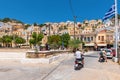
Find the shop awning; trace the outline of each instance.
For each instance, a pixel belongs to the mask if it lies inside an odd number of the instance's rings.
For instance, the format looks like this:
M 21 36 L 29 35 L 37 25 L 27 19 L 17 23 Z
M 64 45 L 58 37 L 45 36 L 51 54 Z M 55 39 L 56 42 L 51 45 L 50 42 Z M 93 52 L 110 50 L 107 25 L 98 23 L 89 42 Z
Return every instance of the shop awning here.
M 107 44 L 97 44 L 97 46 L 107 46 Z
M 83 46 L 94 46 L 94 43 L 88 43 Z

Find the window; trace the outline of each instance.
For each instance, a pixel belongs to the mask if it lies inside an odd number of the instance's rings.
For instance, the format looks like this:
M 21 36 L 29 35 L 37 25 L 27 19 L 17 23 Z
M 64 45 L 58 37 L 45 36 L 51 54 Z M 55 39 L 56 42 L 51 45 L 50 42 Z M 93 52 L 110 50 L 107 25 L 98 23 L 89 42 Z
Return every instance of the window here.
M 100 36 L 98 36 L 98 40 L 100 40 Z
M 88 42 L 90 42 L 90 37 L 87 37 Z
M 93 37 L 91 37 L 91 41 L 93 41 Z
M 85 42 L 86 41 L 86 37 L 84 37 Z
M 103 37 L 102 35 L 101 40 L 104 41 L 104 36 Z

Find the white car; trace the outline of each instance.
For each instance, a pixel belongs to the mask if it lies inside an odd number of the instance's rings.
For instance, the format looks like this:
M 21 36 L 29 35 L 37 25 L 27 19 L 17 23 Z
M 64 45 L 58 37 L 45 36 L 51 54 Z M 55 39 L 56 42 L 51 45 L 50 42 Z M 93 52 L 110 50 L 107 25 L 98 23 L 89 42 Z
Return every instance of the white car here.
M 112 50 L 111 49 L 107 49 L 105 50 L 107 58 L 112 58 L 113 57 L 112 54 Z

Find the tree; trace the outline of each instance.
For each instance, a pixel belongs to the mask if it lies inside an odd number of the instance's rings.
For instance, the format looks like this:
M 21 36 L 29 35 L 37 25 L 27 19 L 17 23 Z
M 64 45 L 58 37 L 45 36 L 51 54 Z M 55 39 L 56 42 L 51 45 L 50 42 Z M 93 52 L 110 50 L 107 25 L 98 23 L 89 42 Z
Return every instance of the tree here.
M 15 43 L 18 44 L 23 44 L 27 41 L 25 39 L 21 37 L 17 37 L 15 40 Z
M 14 22 L 24 24 L 23 22 L 15 19 L 7 18 L 3 18 L 5 19 L 1 19 L 1 21 L 6 23 L 9 22 Z
M 0 38 L 0 42 L 3 42 L 3 40 L 4 39 Z
M 32 25 L 36 26 L 39 24 L 35 23 Z
M 22 21 L 15 19 L 11 19 L 11 21 L 15 21 L 13 22 L 24 24 Z
M 1 22 L 6 22 L 4 23 L 8 22 L 11 22 L 11 19 L 9 18 L 5 18 L 1 20 L 3 21 Z
M 64 45 L 66 48 L 69 44 L 70 36 L 67 32 L 65 35 L 64 33 L 61 37 L 61 39 L 62 45 L 61 43 L 62 47 Z
M 25 26 L 24 24 L 24 29 L 26 29 L 30 26 L 32 26 L 30 24 L 26 24 Z
M 2 43 L 7 45 L 6 46 L 6 47 L 10 46 L 8 45 L 12 43 L 12 36 L 11 36 L 6 35 L 2 37 Z
M 49 36 L 48 39 L 48 43 L 51 47 L 52 48 L 54 49 L 59 48 L 61 40 L 60 36 L 58 35 L 51 35 L 53 36 Z
M 47 24 L 40 24 L 37 26 L 42 27 L 46 25 Z
M 44 36 L 42 33 L 38 34 L 35 32 L 33 32 L 32 37 L 32 39 L 30 39 L 29 43 L 34 45 L 35 46 L 40 44 L 40 42 Z
M 78 48 L 80 44 L 83 44 L 83 42 L 77 39 L 78 40 L 74 39 L 76 40 L 70 40 L 69 43 L 69 47 L 73 49 L 74 48 Z

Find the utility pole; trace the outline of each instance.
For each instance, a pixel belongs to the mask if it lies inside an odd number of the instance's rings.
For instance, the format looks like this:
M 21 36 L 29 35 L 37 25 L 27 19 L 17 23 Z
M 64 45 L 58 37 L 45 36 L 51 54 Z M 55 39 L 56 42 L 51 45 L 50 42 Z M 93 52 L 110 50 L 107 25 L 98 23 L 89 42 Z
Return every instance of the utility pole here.
M 76 39 L 75 37 L 76 35 L 75 34 L 75 30 L 76 18 L 78 17 L 74 16 L 73 15 L 74 19 L 74 41 Z
M 15 44 L 15 39 L 14 28 L 12 26 L 12 30 L 13 40 L 13 44 L 12 42 L 13 46 L 11 47 L 15 48 L 16 47 Z
M 49 37 L 50 35 L 50 28 L 51 24 L 49 22 Z

